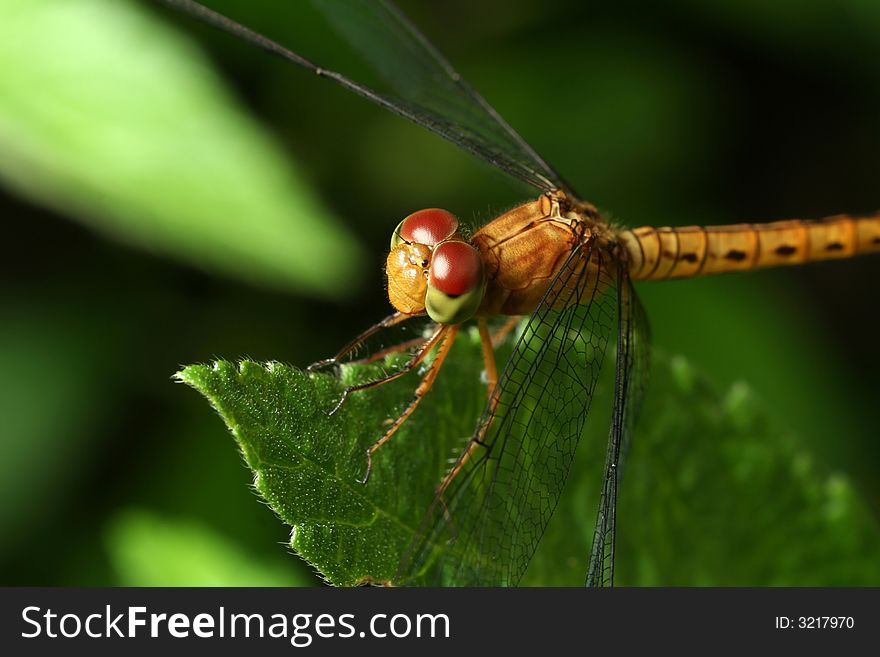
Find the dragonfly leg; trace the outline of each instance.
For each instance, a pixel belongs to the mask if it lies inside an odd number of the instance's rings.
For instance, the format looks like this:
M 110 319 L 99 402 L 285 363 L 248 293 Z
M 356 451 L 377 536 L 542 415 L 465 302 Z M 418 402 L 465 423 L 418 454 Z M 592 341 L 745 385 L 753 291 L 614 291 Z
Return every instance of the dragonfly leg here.
M 522 316 L 518 315 L 509 318 L 492 336 L 491 340 L 493 347 L 498 347 L 512 330 L 516 328 L 522 319 Z
M 494 340 L 489 337 L 488 328 L 484 320 L 480 319 L 478 324 L 480 333 L 484 359 L 486 364 L 488 391 L 488 405 L 484 420 L 477 431 L 438 487 L 436 493 L 439 500 L 444 507 L 444 515 L 450 520 L 442 495 L 471 457 L 478 446 L 486 447 L 482 439 L 485 435 L 494 417 L 499 400 L 497 385 L 497 375 L 493 347 Z M 507 322 L 501 330 L 510 331 L 521 318 L 516 317 L 514 321 Z
M 425 395 L 430 391 L 445 360 L 450 351 L 459 330 L 459 325 L 448 325 L 440 328 L 431 339 L 441 340 L 436 356 L 421 381 L 415 392 L 413 399 L 407 407 L 379 439 L 370 446 L 366 452 L 367 462 L 366 472 L 361 480 L 362 485 L 367 483 L 372 467 L 372 456 L 403 424 L 415 410 Z
M 437 494 L 441 503 L 444 507 L 444 515 L 449 515 L 442 498 L 442 494 L 469 459 L 472 453 L 478 445 L 483 445 L 480 439 L 484 436 L 498 403 L 497 389 L 497 370 L 494 352 L 496 341 L 500 333 L 500 342 L 518 323 L 521 318 L 517 316 L 512 318 L 491 337 L 489 333 L 487 321 L 483 318 L 477 319 L 486 371 L 488 400 L 488 416 L 490 420 L 483 423 L 476 435 L 469 442 L 465 450 L 444 478 L 437 490 Z
M 487 322 L 485 318 L 478 318 L 478 327 L 481 343 L 486 375 L 487 393 L 491 400 L 497 381 L 497 370 L 494 352 L 494 343 L 490 336 Z
M 468 443 L 465 449 L 445 476 L 441 483 L 437 487 L 435 495 L 444 508 L 444 513 L 448 521 L 451 520 L 444 500 L 443 495 L 449 486 L 471 457 L 477 446 L 484 445 L 478 438 L 472 438 Z M 480 435 L 485 435 L 485 428 L 481 428 Z
M 340 409 L 349 396 L 354 392 L 378 386 L 394 380 L 406 374 L 414 369 L 428 354 L 433 347 L 442 339 L 449 327 L 445 326 L 438 326 L 432 335 L 426 339 L 422 338 L 422 345 L 416 353 L 402 368 L 382 377 L 351 386 L 346 387 L 340 399 L 334 407 L 328 414 L 332 416 Z
M 352 363 L 367 364 L 379 361 L 388 355 L 403 352 L 419 346 L 425 341 L 425 336 L 415 338 L 387 347 L 369 355 L 364 358 L 351 361 Z
M 307 371 L 314 371 L 320 368 L 337 364 L 339 360 L 354 351 L 366 340 L 380 331 L 387 328 L 391 327 L 404 321 L 413 316 L 398 312 L 395 312 L 367 329 L 353 339 L 341 349 L 332 357 L 318 361 L 308 366 Z

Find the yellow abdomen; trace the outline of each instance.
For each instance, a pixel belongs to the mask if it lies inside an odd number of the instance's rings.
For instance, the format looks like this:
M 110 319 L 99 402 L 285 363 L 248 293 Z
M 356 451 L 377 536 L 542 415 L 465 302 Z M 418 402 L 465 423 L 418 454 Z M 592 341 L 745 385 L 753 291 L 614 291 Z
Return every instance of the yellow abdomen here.
M 815 221 L 792 220 L 761 224 L 743 224 L 720 226 L 660 227 L 645 227 L 623 231 L 617 237 L 627 251 L 629 272 L 632 280 L 654 280 L 691 277 L 727 272 L 805 263 L 810 261 L 849 257 L 863 253 L 880 252 L 880 213 L 865 217 L 839 215 Z

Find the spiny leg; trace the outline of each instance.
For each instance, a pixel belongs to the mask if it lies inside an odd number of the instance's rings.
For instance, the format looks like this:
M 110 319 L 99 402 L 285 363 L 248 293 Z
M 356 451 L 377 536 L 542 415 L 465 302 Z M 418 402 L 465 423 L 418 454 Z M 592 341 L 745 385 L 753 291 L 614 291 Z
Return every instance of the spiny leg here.
M 498 397 L 494 393 L 490 399 L 492 411 L 488 420 L 482 423 L 475 436 L 470 439 L 467 445 L 462 453 L 447 473 L 442 481 L 438 486 L 436 490 L 436 495 L 445 508 L 445 504 L 442 499 L 443 494 L 455 478 L 464 467 L 471 457 L 477 446 L 487 447 L 482 439 L 485 435 L 493 419 L 494 409 L 497 405 Z
M 486 375 L 487 391 L 490 408 L 490 415 L 494 415 L 494 411 L 497 404 L 497 369 L 494 348 L 497 344 L 496 339 L 500 342 L 519 322 L 521 318 L 517 316 L 505 323 L 494 335 L 490 335 L 487 320 L 483 318 L 478 318 L 478 329 L 480 337 Z M 454 478 L 467 462 L 479 441 L 478 437 L 469 441 L 464 452 L 456 461 L 454 465 L 437 488 L 435 493 L 439 502 L 443 506 L 444 514 L 452 529 L 454 535 L 455 532 L 451 517 L 442 496 Z M 485 424 L 480 430 L 478 436 L 484 435 L 489 424 Z
M 344 357 L 353 351 L 365 341 L 380 331 L 394 326 L 412 317 L 412 315 L 408 315 L 400 312 L 395 312 L 367 329 L 353 339 L 343 347 L 332 357 L 318 361 L 308 366 L 307 371 L 313 371 L 319 368 L 336 364 Z
M 421 336 L 387 347 L 369 355 L 364 358 L 355 360 L 350 362 L 354 363 L 367 364 L 376 362 L 388 355 L 403 352 L 419 346 L 425 341 L 425 337 Z
M 518 323 L 521 317 L 514 317 L 503 326 L 494 336 L 490 337 L 487 321 L 481 317 L 478 321 L 478 327 L 480 335 L 487 380 L 488 404 L 488 419 L 482 423 L 477 433 L 468 443 L 465 449 L 438 487 L 436 493 L 443 505 L 442 495 L 468 461 L 478 445 L 482 445 L 482 438 L 485 434 L 494 416 L 499 398 L 497 387 L 497 370 L 494 353 L 495 339 L 497 335 L 503 331 L 502 340 Z M 448 511 L 443 511 L 447 516 L 447 520 L 452 520 L 448 516 Z
M 422 345 L 414 356 L 400 369 L 379 378 L 362 383 L 346 387 L 341 397 L 335 406 L 328 414 L 332 416 L 340 409 L 351 393 L 361 390 L 367 389 L 390 382 L 406 374 L 415 368 L 427 355 L 430 351 L 443 337 L 449 327 L 445 326 L 439 325 L 431 336 L 425 339 Z
M 440 327 L 434 337 L 442 340 L 433 361 L 416 389 L 413 399 L 407 407 L 379 439 L 370 446 L 367 451 L 367 468 L 361 483 L 366 484 L 372 468 L 372 456 L 403 424 L 416 409 L 424 396 L 430 391 L 443 364 L 453 345 L 459 329 L 459 325 L 449 325 Z

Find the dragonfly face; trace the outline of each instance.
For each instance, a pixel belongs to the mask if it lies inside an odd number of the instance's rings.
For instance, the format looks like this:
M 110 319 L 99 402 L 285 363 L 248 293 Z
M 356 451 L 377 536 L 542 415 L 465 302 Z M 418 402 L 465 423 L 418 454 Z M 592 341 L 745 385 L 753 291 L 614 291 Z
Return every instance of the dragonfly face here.
M 471 318 L 481 304 L 487 280 L 479 251 L 461 238 L 457 217 L 444 210 L 433 208 L 418 211 L 405 218 L 394 231 L 386 264 L 389 300 L 395 309 L 407 315 L 416 315 L 426 312 L 438 324 L 458 324 Z

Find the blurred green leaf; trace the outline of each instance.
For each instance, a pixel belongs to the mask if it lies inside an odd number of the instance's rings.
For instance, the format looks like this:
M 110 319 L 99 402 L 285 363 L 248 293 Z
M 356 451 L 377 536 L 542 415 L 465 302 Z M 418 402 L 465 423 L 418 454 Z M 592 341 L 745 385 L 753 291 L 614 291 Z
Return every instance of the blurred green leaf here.
M 358 246 L 316 198 L 288 158 L 231 94 L 198 50 L 144 7 L 123 0 L 8 0 L 0 5 L 0 178 L 19 194 L 85 222 L 104 234 L 210 269 L 275 287 L 293 288 L 321 296 L 351 294 L 351 283 L 363 260 Z
M 204 525 L 193 521 L 167 518 L 148 511 L 131 509 L 118 513 L 106 531 L 106 545 L 120 586 L 302 586 L 307 584 L 281 561 L 269 563 L 256 563 L 252 557 L 232 542 Z
M 621 585 L 656 586 L 815 586 L 876 585 L 880 580 L 880 526 L 847 477 L 823 468 L 801 438 L 780 425 L 747 384 L 739 382 L 720 392 L 684 358 L 656 355 L 645 406 L 624 471 L 620 495 L 617 526 L 618 546 L 616 581 Z M 583 520 L 594 518 L 594 507 L 583 501 L 594 499 L 598 480 L 588 472 L 603 454 L 589 434 L 581 446 L 574 472 L 525 582 L 561 585 L 581 579 L 588 542 L 581 534 L 591 528 Z
M 780 429 L 744 385 L 720 395 L 684 360 L 658 358 L 649 392 L 649 402 L 626 469 L 619 515 L 618 581 L 623 584 L 875 584 L 880 581 L 880 530 L 843 475 L 823 473 L 797 438 Z M 450 448 L 470 433 L 485 396 L 480 380 L 479 342 L 473 332 L 460 337 L 431 394 L 407 423 L 376 456 L 370 481 L 365 487 L 356 482 L 365 468 L 364 451 L 380 433 L 384 420 L 399 413 L 412 393 L 411 383 L 402 380 L 352 397 L 335 417 L 326 416 L 347 384 L 377 375 L 377 366 L 346 365 L 340 379 L 272 363 L 265 366 L 250 362 L 189 366 L 177 376 L 206 395 L 230 428 L 256 476 L 256 489 L 294 530 L 292 547 L 334 584 L 347 585 L 391 578 L 447 465 Z M 608 424 L 594 421 L 584 440 L 565 493 L 524 581 L 529 584 L 575 584 L 583 580 L 595 513 L 602 452 Z M 600 418 L 611 388 L 606 380 L 592 409 Z
M 111 397 L 102 393 L 101 384 L 108 374 L 107 360 L 102 351 L 113 344 L 113 336 L 94 336 L 93 314 L 85 313 L 82 318 L 70 319 L 83 308 L 82 302 L 68 304 L 55 296 L 50 307 L 40 304 L 40 298 L 24 300 L 2 293 L 0 301 L 4 316 L 0 326 L 0 359 L 4 364 L 0 379 L 0 417 L 3 421 L 2 438 L 3 457 L 0 461 L 0 555 L 15 546 L 45 519 L 47 510 L 62 506 L 81 478 L 92 466 L 100 436 L 98 428 L 112 405 Z M 37 471 L 39 482 L 33 478 Z

